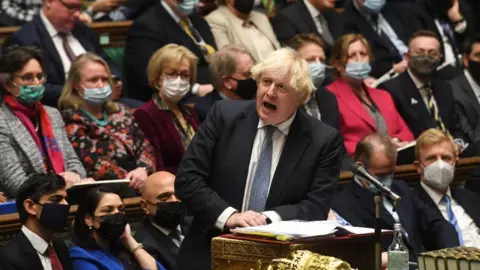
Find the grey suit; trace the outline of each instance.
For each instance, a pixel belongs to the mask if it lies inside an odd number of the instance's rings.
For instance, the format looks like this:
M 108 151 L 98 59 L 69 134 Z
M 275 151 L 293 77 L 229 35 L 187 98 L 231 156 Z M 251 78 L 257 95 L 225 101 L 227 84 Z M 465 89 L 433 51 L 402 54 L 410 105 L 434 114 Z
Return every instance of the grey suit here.
M 28 174 L 46 172 L 43 161 L 42 154 L 28 131 L 21 121 L 17 118 L 6 104 L 2 103 L 0 107 L 0 188 L 8 198 L 14 198 L 21 184 L 26 181 Z M 78 173 L 82 178 L 86 177 L 86 172 L 82 164 L 79 160 L 64 130 L 64 123 L 60 114 L 57 109 L 48 106 L 44 106 L 50 118 L 54 135 L 64 158 L 65 170 Z
M 466 75 L 463 73 L 450 81 L 451 86 L 453 90 L 453 95 L 455 102 L 455 109 L 458 113 L 458 120 L 457 118 L 456 123 L 467 136 L 469 140 L 476 143 L 480 143 L 480 104 L 478 99 L 472 87 L 467 79 Z

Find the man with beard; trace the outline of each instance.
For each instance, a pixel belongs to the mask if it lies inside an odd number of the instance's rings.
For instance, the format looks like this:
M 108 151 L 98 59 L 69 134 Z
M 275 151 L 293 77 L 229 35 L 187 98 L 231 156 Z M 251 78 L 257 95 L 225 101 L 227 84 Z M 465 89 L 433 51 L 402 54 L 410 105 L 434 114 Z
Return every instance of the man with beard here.
M 474 146 L 469 147 L 468 142 L 463 133 L 456 123 L 458 116 L 454 108 L 453 91 L 449 84 L 436 76 L 436 70 L 441 61 L 440 45 L 440 41 L 437 35 L 430 31 L 421 30 L 415 33 L 411 36 L 408 44 L 408 52 L 403 56 L 408 65 L 407 72 L 392 80 L 385 83 L 385 85 L 380 87 L 389 91 L 393 98 L 398 111 L 416 138 L 424 131 L 430 128 L 437 128 L 452 135 L 455 139 L 460 151 L 464 151 L 468 148 L 464 155 L 472 155 L 476 151 Z
M 178 250 L 190 224 L 190 219 L 185 217 L 185 208 L 182 202 L 175 196 L 174 187 L 175 176 L 169 172 L 161 171 L 153 174 L 148 178 L 142 190 L 142 197 L 141 206 L 147 217 L 136 231 L 135 238 L 142 243 L 146 251 L 150 254 L 168 270 L 175 269 L 175 264 Z

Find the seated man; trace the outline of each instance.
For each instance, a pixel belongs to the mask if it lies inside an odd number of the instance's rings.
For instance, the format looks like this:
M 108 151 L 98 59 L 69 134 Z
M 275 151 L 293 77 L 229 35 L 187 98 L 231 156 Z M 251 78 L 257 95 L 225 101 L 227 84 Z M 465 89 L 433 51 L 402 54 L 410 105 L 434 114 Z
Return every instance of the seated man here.
M 460 245 L 471 246 L 480 248 L 480 213 L 477 208 L 480 204 L 480 196 L 468 190 L 458 187 L 449 186 L 454 177 L 455 164 L 458 159 L 456 152 L 455 146 L 451 137 L 439 130 L 435 129 L 429 129 L 420 135 L 417 140 L 415 152 L 416 156 L 415 166 L 421 178 L 421 183 L 415 187 L 417 194 L 432 210 L 441 215 L 454 226 L 458 234 Z
M 311 81 L 307 63 L 291 48 L 282 48 L 272 53 L 251 69 L 252 76 L 258 82 L 256 101 L 220 101 L 215 103 L 203 124 L 199 128 L 185 153 L 177 172 L 175 183 L 175 192 L 192 212 L 194 217 L 190 231 L 183 243 L 178 255 L 177 266 L 179 270 L 211 269 L 211 239 L 232 228 L 259 225 L 286 220 L 326 220 L 339 173 L 343 141 L 337 130 L 311 117 L 300 108 L 311 94 L 314 87 Z
M 143 222 L 136 230 L 135 238 L 142 243 L 147 251 L 168 270 L 175 269 L 177 253 L 190 225 L 191 219 L 185 216 L 186 210 L 183 204 L 175 195 L 174 186 L 175 176 L 168 172 L 162 171 L 151 174 L 143 186 L 141 206 L 146 216 Z
M 199 99 L 195 106 L 199 117 L 200 121 L 204 121 L 208 112 L 215 102 L 219 100 L 247 100 L 255 97 L 257 86 L 255 81 L 251 77 L 250 70 L 254 63 L 250 54 L 243 48 L 236 45 L 228 45 L 215 53 L 210 59 L 210 70 L 212 77 L 212 83 L 215 89 L 205 96 Z
M 60 175 L 39 173 L 31 175 L 27 181 L 22 184 L 16 197 L 16 205 L 18 212 L 20 221 L 23 225 L 20 231 L 13 240 L 0 249 L 0 266 L 2 270 L 60 269 L 71 269 L 71 263 L 68 249 L 62 239 L 58 239 L 52 234 L 65 231 L 67 224 L 67 220 L 70 208 L 66 201 L 67 192 L 65 180 Z
M 398 73 L 404 72 L 406 68 L 406 63 L 402 58 L 404 53 L 408 51 L 407 44 L 408 38 L 416 31 L 422 28 L 420 23 L 412 13 L 406 4 L 397 2 L 368 0 L 352 0 L 346 7 L 342 15 L 342 19 L 344 22 L 343 33 L 359 33 L 366 37 L 371 46 L 375 61 L 373 62 L 371 76 L 378 78 L 392 69 Z
M 212 55 L 215 51 L 216 45 L 213 35 L 208 24 L 195 10 L 199 0 L 158 0 L 154 5 L 135 20 L 129 31 L 126 39 L 125 52 L 125 67 L 127 95 L 128 97 L 143 101 L 149 101 L 154 91 L 149 85 L 147 77 L 147 65 L 154 52 L 166 45 L 172 43 L 186 47 L 198 57 L 196 84 L 192 88 L 192 94 L 197 94 L 203 96 L 212 90 L 211 79 L 208 64 L 208 57 Z
M 43 104 L 56 107 L 68 72 L 73 61 L 76 57 L 88 51 L 95 53 L 108 61 L 107 57 L 100 46 L 95 32 L 86 25 L 79 21 L 83 0 L 44 0 L 41 12 L 30 22 L 25 25 L 9 37 L 4 45 L 6 47 L 14 44 L 25 45 L 31 45 L 39 47 L 44 53 L 44 64 L 43 68 L 47 76 L 47 80 L 45 92 L 42 102 Z M 109 61 L 110 69 L 115 76 L 120 77 L 120 70 Z M 121 92 L 121 83 L 118 83 L 114 89 L 114 94 Z
M 394 193 L 398 194 L 401 198 L 397 203 L 395 211 L 393 211 L 393 201 L 384 196 L 381 211 L 382 229 L 392 230 L 394 223 L 400 222 L 404 231 L 403 240 L 409 249 L 411 261 L 416 261 L 415 254 L 429 250 L 435 250 L 459 245 L 458 238 L 454 227 L 443 218 L 440 214 L 428 208 L 409 188 L 403 181 L 393 179 L 396 161 L 396 148 L 387 136 L 376 134 L 371 134 L 362 139 L 357 145 L 354 160 L 364 166 L 368 172 L 386 186 L 391 188 Z M 355 226 L 375 228 L 375 210 L 374 197 L 376 193 L 376 188 L 356 174 L 353 181 L 345 186 L 342 191 L 335 196 L 332 205 L 333 210 L 351 225 Z M 384 252 L 389 246 L 391 241 L 381 241 Z
M 464 151 L 469 141 L 465 134 L 460 128 L 456 120 L 459 117 L 454 106 L 453 91 L 449 84 L 436 76 L 436 70 L 440 63 L 440 43 L 439 39 L 433 32 L 421 30 L 413 34 L 408 44 L 409 50 L 405 57 L 408 64 L 408 70 L 396 78 L 386 82 L 381 88 L 386 89 L 392 96 L 396 105 L 397 109 L 416 138 L 424 131 L 430 128 L 437 128 L 449 133 L 456 139 L 461 151 Z M 472 144 L 467 149 L 466 155 L 472 154 L 476 152 L 476 146 Z

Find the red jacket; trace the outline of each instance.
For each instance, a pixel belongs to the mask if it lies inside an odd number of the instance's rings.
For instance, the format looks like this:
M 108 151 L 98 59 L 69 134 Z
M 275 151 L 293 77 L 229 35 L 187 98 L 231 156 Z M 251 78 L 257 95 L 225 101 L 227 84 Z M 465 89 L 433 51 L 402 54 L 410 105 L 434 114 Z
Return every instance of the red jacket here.
M 326 87 L 330 91 L 335 95 L 337 99 L 340 118 L 340 130 L 343 136 L 346 149 L 349 154 L 353 156 L 358 142 L 367 135 L 377 131 L 374 121 L 368 112 L 354 93 L 352 88 L 342 79 L 338 77 L 333 83 Z M 393 138 L 397 138 L 403 141 L 410 141 L 414 140 L 414 136 L 409 129 L 400 115 L 397 111 L 391 95 L 387 91 L 371 88 L 366 86 L 368 93 L 382 115 L 387 126 L 389 136 Z

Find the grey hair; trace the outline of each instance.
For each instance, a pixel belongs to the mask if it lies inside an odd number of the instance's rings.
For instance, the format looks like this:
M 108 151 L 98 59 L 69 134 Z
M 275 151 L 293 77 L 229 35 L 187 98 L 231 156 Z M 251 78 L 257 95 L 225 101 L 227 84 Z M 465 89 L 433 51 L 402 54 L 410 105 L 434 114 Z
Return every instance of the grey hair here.
M 368 169 L 371 164 L 371 159 L 374 152 L 379 151 L 383 151 L 389 159 L 395 161 L 397 157 L 397 149 L 395 145 L 391 141 L 389 137 L 385 135 L 377 133 L 373 133 L 366 136 L 357 144 L 354 159 L 356 162 L 360 162 L 364 167 Z
M 253 59 L 249 52 L 244 48 L 238 45 L 227 45 L 218 51 L 210 57 L 209 67 L 211 74 L 212 84 L 215 89 L 219 90 L 224 87 L 222 77 L 230 76 L 236 72 L 238 61 L 238 56 L 242 54 L 248 55 Z

